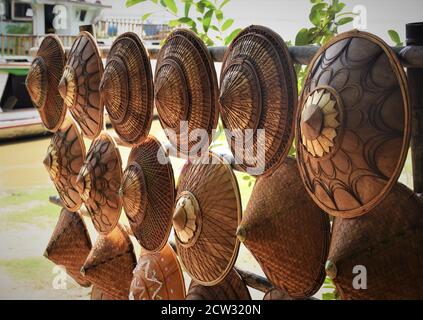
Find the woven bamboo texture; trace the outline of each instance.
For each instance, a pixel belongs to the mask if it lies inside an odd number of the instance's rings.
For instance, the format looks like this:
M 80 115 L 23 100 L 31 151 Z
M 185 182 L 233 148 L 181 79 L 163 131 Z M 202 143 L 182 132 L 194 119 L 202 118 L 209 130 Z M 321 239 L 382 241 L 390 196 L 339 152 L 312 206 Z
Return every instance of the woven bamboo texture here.
M 45 251 L 44 256 L 56 264 L 66 267 L 66 272 L 82 286 L 86 287 L 90 286 L 89 280 L 84 278 L 80 273 L 80 270 L 90 252 L 92 246 L 90 238 L 84 222 L 79 213 L 71 212 L 65 209 L 62 209 L 56 226 Z
M 46 156 L 44 160 L 44 164 L 58 192 L 64 206 L 69 210 L 74 212 L 78 210 L 82 204 L 82 199 L 75 187 L 78 174 L 85 160 L 85 145 L 76 125 L 70 118 L 67 118 L 62 126 L 52 137 Z
M 140 258 L 136 267 L 133 272 L 133 277 L 130 289 L 130 298 L 136 300 L 183 300 L 185 297 L 185 285 L 182 271 L 180 267 L 175 253 L 170 245 L 166 244 L 160 252 L 154 253 L 145 252 L 141 254 Z
M 106 235 L 100 235 L 95 243 L 82 268 L 81 272 L 92 284 L 112 298 L 126 301 L 129 297 L 129 290 L 132 279 L 132 272 L 136 265 L 136 259 L 133 246 L 128 235 L 121 225 L 117 225 L 113 231 Z
M 63 72 L 66 60 L 64 49 L 58 37 L 54 35 L 46 35 L 41 43 L 36 57 L 33 61 L 29 70 L 26 80 L 27 89 L 33 103 L 39 112 L 42 122 L 47 129 L 54 132 L 59 129 L 64 119 L 66 112 L 66 108 L 58 90 L 58 85 Z
M 175 133 L 168 135 L 170 143 L 179 151 L 185 154 L 195 154 L 205 145 L 211 143 L 211 131 L 216 128 L 218 117 L 217 94 L 218 90 L 216 73 L 212 59 L 205 45 L 195 33 L 185 29 L 177 29 L 169 35 L 158 54 L 155 75 L 155 102 L 162 127 Z M 208 134 L 208 141 L 199 141 L 187 138 L 195 129 L 205 129 Z M 187 121 L 187 127 L 181 129 L 181 121 Z M 184 134 L 185 128 L 188 135 Z M 193 149 L 194 145 L 197 149 Z
M 235 158 L 240 164 L 241 169 L 255 175 L 261 174 L 264 167 L 264 174 L 269 174 L 284 160 L 291 146 L 294 134 L 294 119 L 297 103 L 297 84 L 292 61 L 286 45 L 281 37 L 271 30 L 265 27 L 253 25 L 244 29 L 232 42 L 228 49 L 224 59 L 220 81 L 220 99 L 222 120 L 225 128 L 230 130 L 227 134 L 227 139 Z M 257 159 L 257 148 L 260 143 L 264 143 L 264 156 Z M 257 129 L 265 130 L 263 142 L 258 138 Z
M 116 299 L 109 295 L 103 292 L 102 290 L 95 286 L 93 286 L 92 289 L 90 297 L 91 300 L 116 300 Z
M 102 132 L 91 144 L 84 163 L 77 178 L 76 187 L 84 203 L 97 231 L 102 234 L 106 234 L 112 231 L 117 224 L 120 216 L 122 205 L 122 201 L 119 195 L 119 190 L 123 174 L 121 157 L 116 144 L 111 136 L 107 132 Z
M 224 279 L 223 281 L 218 284 L 214 286 L 205 286 L 198 284 L 194 281 L 191 281 L 190 287 L 187 295 L 186 300 L 251 300 L 250 294 L 246 285 L 239 274 L 237 273 L 235 269 L 232 269 Z
M 330 237 L 330 225 L 328 216 L 319 209 L 305 191 L 298 172 L 294 159 L 288 158 L 271 176 L 261 177 L 257 180 L 241 223 L 238 229 L 237 234 L 259 263 L 270 282 L 276 287 L 285 290 L 292 298 L 301 298 L 311 296 L 321 287 L 325 276 L 324 266 L 328 253 Z
M 104 106 L 99 90 L 99 86 L 103 73 L 103 65 L 95 39 L 90 33 L 83 31 L 76 39 L 73 44 L 69 53 L 68 59 L 59 84 L 59 91 L 72 116 L 76 120 L 85 136 L 90 139 L 96 138 L 100 133 L 103 128 Z
M 175 187 L 173 171 L 171 163 L 159 141 L 150 135 L 138 146 L 133 148 L 129 156 L 128 163 L 123 176 L 120 192 L 122 199 L 124 208 L 132 230 L 135 236 L 142 247 L 149 251 L 160 251 L 166 243 L 170 233 L 172 225 L 173 208 L 175 199 Z
M 416 196 L 410 189 L 398 183 L 382 203 L 366 215 L 352 219 L 335 218 L 332 238 L 327 267 L 327 273 L 333 280 L 342 299 L 387 299 L 391 300 L 406 299 L 421 299 L 423 295 L 423 201 Z M 357 289 L 353 288 L 354 280 L 359 274 L 353 272 L 354 266 L 362 266 L 366 267 L 367 289 Z
M 179 178 L 176 197 L 177 201 L 190 194 L 188 200 L 198 202 L 194 215 L 195 219 L 194 231 L 187 242 L 183 242 L 180 238 L 183 233 L 175 231 L 175 239 L 178 255 L 184 268 L 195 281 L 203 285 L 214 285 L 222 281 L 232 268 L 238 255 L 239 241 L 235 234 L 237 226 L 241 219 L 241 205 L 239 191 L 235 176 L 230 167 L 220 156 L 210 152 L 207 159 L 200 158 L 192 162 L 188 161 L 183 168 Z
M 100 85 L 100 91 L 112 124 L 118 135 L 123 141 L 130 145 L 136 145 L 146 138 L 150 129 L 152 121 L 154 104 L 154 99 L 153 78 L 150 61 L 147 52 L 138 36 L 134 33 L 128 32 L 121 35 L 114 41 L 107 58 L 105 70 Z
M 410 107 L 406 77 L 403 69 L 394 52 L 379 37 L 360 31 L 352 31 L 337 36 L 320 50 L 310 65 L 301 99 L 301 106 L 298 111 L 296 131 L 299 168 L 308 193 L 321 208 L 332 215 L 348 218 L 359 216 L 368 212 L 383 200 L 399 177 L 408 151 L 410 136 Z

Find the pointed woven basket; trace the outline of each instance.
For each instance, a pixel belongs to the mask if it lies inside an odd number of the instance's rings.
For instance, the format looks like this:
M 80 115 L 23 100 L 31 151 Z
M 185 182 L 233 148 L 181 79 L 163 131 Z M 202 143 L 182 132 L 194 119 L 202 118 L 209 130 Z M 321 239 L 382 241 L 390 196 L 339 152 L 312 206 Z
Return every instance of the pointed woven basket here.
M 52 137 L 46 156 L 44 160 L 44 164 L 58 192 L 64 206 L 69 210 L 74 212 L 78 210 L 82 204 L 82 200 L 80 195 L 75 187 L 77 177 L 85 159 L 85 145 L 76 125 L 71 118 L 67 118 L 60 129 Z
M 67 110 L 62 98 L 58 90 L 58 85 L 63 72 L 66 60 L 64 49 L 59 38 L 55 35 L 50 34 L 45 36 L 40 45 L 37 55 L 33 61 L 29 70 L 26 80 L 26 86 L 32 101 L 36 107 L 40 114 L 41 119 L 45 127 L 49 130 L 54 132 L 59 129 L 64 119 Z
M 261 177 L 257 180 L 241 223 L 237 231 L 237 235 L 258 261 L 270 282 L 276 287 L 285 290 L 292 298 L 301 298 L 311 296 L 321 287 L 325 276 L 324 268 L 328 253 L 330 237 L 330 224 L 328 215 L 321 211 L 304 190 L 294 159 L 288 158 L 272 175 Z
M 326 272 L 332 279 L 342 299 L 387 299 L 391 300 L 404 299 L 421 299 L 423 295 L 423 201 L 409 189 L 401 184 L 397 183 L 385 200 L 368 214 L 352 219 L 335 218 L 333 226 L 333 232 L 328 261 L 326 265 Z M 360 289 L 362 284 L 366 285 L 366 289 Z
M 84 222 L 78 212 L 71 212 L 65 209 L 62 209 L 57 224 L 45 251 L 44 256 L 56 264 L 65 267 L 68 274 L 82 286 L 86 287 L 90 286 L 90 281 L 80 274 L 80 270 L 83 265 L 85 260 L 90 252 L 92 246 L 90 238 Z
M 187 296 L 185 300 L 251 300 L 251 297 L 247 287 L 241 277 L 235 269 L 232 269 L 228 274 L 223 281 L 218 284 L 214 286 L 205 286 L 198 284 L 194 281 L 191 282 Z
M 93 284 L 106 294 L 115 299 L 126 300 L 129 298 L 129 290 L 132 278 L 132 272 L 136 265 L 136 259 L 132 243 L 127 233 L 121 225 L 117 225 L 115 229 L 107 235 L 100 235 L 94 245 L 81 270 L 81 274 Z
M 153 115 L 154 99 L 153 79 L 150 61 L 147 52 L 138 36 L 134 33 L 128 32 L 119 36 L 113 43 L 108 55 L 105 69 L 100 86 L 100 91 L 112 124 L 120 138 L 129 145 L 136 145 L 146 138 L 150 129 Z
M 125 169 L 120 190 L 124 208 L 133 232 L 142 247 L 147 250 L 157 252 L 161 250 L 167 242 L 172 226 L 172 221 L 173 209 L 175 198 L 175 186 L 172 166 L 170 160 L 167 156 L 165 150 L 157 139 L 150 135 L 138 146 L 133 148 L 129 156 L 127 168 Z
M 140 258 L 136 267 L 133 272 L 133 277 L 130 290 L 130 299 L 137 300 L 183 300 L 185 297 L 185 286 L 183 274 L 175 253 L 170 245 L 166 244 L 160 252 L 154 253 L 145 252 L 141 254 Z

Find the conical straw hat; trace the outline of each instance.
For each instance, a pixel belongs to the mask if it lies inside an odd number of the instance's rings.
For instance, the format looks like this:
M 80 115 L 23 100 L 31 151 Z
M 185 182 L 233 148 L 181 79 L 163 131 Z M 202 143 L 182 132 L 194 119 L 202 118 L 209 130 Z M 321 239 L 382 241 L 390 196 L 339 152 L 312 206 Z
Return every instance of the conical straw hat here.
M 301 298 L 311 296 L 321 287 L 325 276 L 324 267 L 328 253 L 330 237 L 330 224 L 328 215 L 321 211 L 304 190 L 294 159 L 288 157 L 283 164 L 270 176 L 261 177 L 257 180 L 241 223 L 237 231 L 237 235 L 258 261 L 270 282 L 276 287 L 285 290 L 292 298 Z
M 233 268 L 224 279 L 223 281 L 218 284 L 214 286 L 205 286 L 198 284 L 194 281 L 191 282 L 187 296 L 185 300 L 251 300 L 251 297 L 249 291 L 240 275 Z
M 403 185 L 397 183 L 386 198 L 379 205 L 366 215 L 352 219 L 335 218 L 333 226 L 333 232 L 328 261 L 326 265 L 326 272 L 332 279 L 342 299 L 384 299 L 392 300 L 401 299 L 421 299 L 423 295 L 423 201 L 409 189 Z M 366 285 L 366 290 L 361 286 Z
M 100 96 L 99 86 L 103 73 L 103 64 L 97 46 L 96 41 L 90 33 L 83 31 L 75 40 L 70 50 L 68 59 L 59 84 L 59 91 L 64 101 L 70 112 L 81 128 L 84 135 L 88 138 L 93 139 L 98 136 L 103 128 L 104 105 Z
M 66 108 L 58 90 L 58 85 L 63 72 L 66 58 L 64 49 L 59 38 L 55 35 L 46 35 L 41 43 L 36 57 L 33 61 L 29 70 L 26 80 L 26 86 L 32 101 L 36 107 L 40 114 L 41 119 L 45 127 L 49 130 L 54 132 L 59 129 L 64 119 L 66 112 Z
M 174 134 L 168 136 L 171 143 L 177 150 L 185 154 L 196 154 L 199 150 L 192 147 L 199 148 L 210 143 L 212 130 L 216 128 L 218 118 L 217 95 L 217 78 L 212 58 L 202 40 L 194 33 L 185 29 L 177 29 L 168 36 L 158 55 L 155 76 L 155 102 L 161 123 L 163 128 L 171 130 Z M 183 128 L 181 131 L 181 121 L 187 121 L 187 134 L 192 134 L 194 129 L 205 129 L 209 138 L 201 141 L 194 140 L 188 141 Z
M 90 286 L 90 282 L 80 274 L 80 270 L 92 247 L 91 241 L 85 224 L 79 213 L 71 212 L 64 208 L 61 211 L 57 224 L 45 251 L 44 256 L 56 264 L 65 267 L 68 274 L 82 286 L 86 287 Z
M 142 247 L 149 251 L 160 251 L 167 242 L 172 226 L 173 207 L 175 198 L 175 189 L 172 165 L 163 148 L 157 139 L 150 135 L 138 146 L 133 148 L 129 156 L 128 163 L 123 176 L 120 192 L 123 201 L 123 205 L 131 227 L 132 231 Z
M 97 231 L 102 234 L 106 234 L 112 231 L 117 224 L 120 216 L 122 206 L 122 202 L 119 194 L 119 190 L 123 173 L 122 170 L 122 163 L 120 154 L 116 144 L 111 136 L 107 132 L 102 132 L 91 144 L 84 163 L 77 178 L 75 187 L 78 191 L 92 219 L 94 225 Z
M 238 255 L 239 241 L 235 235 L 237 226 L 241 219 L 241 204 L 238 186 L 235 176 L 230 167 L 220 156 L 210 152 L 208 155 L 186 163 L 181 172 L 178 183 L 176 201 L 173 219 L 173 224 L 175 231 L 175 239 L 178 255 L 184 268 L 193 279 L 200 284 L 209 286 L 214 285 L 222 281 L 232 268 Z
M 382 201 L 399 177 L 408 151 L 410 136 L 410 106 L 406 78 L 403 68 L 395 54 L 381 39 L 369 33 L 358 31 L 352 31 L 338 35 L 318 52 L 310 65 L 296 119 L 297 155 L 300 172 L 307 191 L 318 205 L 329 214 L 346 218 L 356 217 L 369 211 Z
M 62 126 L 52 137 L 46 156 L 44 160 L 44 164 L 58 192 L 64 206 L 71 211 L 77 211 L 83 202 L 80 195 L 75 187 L 77 177 L 85 159 L 85 147 L 84 142 L 73 120 L 67 118 Z
M 114 299 L 127 300 L 129 296 L 129 290 L 132 277 L 132 272 L 136 265 L 136 259 L 133 246 L 128 235 L 121 225 L 117 225 L 113 231 L 106 235 L 100 235 L 94 245 L 81 270 L 81 272 L 93 285 L 97 287 L 106 294 Z
M 153 79 L 149 57 L 140 39 L 135 33 L 128 32 L 121 35 L 114 41 L 107 58 L 107 62 L 100 86 L 101 93 L 112 124 L 120 138 L 129 145 L 139 144 L 147 136 L 150 129 L 153 115 L 154 99 Z
M 294 133 L 294 121 L 297 102 L 297 83 L 293 65 L 288 49 L 281 37 L 273 31 L 265 27 L 253 25 L 244 29 L 232 42 L 225 55 L 220 80 L 220 99 L 222 121 L 226 129 L 227 139 L 236 160 L 240 164 L 240 168 L 254 175 L 269 174 L 284 160 L 292 144 Z M 263 140 L 260 140 L 260 130 L 264 130 Z M 263 157 L 256 157 L 262 148 Z
M 139 300 L 183 300 L 185 297 L 185 287 L 183 275 L 176 256 L 171 246 L 167 243 L 162 250 L 156 253 L 148 252 L 142 253 L 136 267 L 133 272 L 133 277 L 130 290 L 130 299 Z

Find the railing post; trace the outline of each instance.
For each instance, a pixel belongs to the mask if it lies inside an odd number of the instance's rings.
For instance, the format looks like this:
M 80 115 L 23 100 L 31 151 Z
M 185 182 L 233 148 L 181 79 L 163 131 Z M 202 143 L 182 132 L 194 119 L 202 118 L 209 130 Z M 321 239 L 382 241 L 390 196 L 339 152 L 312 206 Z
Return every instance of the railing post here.
M 413 177 L 414 191 L 417 193 L 423 193 L 423 68 L 407 68 L 408 79 L 412 114 L 412 124 L 411 147 L 412 159 Z M 407 45 L 414 45 L 423 46 L 423 22 L 418 23 L 410 23 L 406 25 L 406 38 Z

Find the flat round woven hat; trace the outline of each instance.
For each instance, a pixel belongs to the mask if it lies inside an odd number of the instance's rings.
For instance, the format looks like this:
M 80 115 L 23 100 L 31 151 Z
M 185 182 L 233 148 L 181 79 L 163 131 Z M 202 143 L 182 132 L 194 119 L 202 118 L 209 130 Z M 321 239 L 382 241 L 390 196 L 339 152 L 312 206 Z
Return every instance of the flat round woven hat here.
M 225 55 L 220 80 L 220 95 L 221 115 L 224 126 L 227 139 L 235 158 L 241 169 L 255 175 L 267 174 L 273 171 L 285 158 L 292 144 L 294 133 L 294 121 L 297 102 L 297 83 L 293 65 L 286 45 L 281 37 L 273 31 L 265 27 L 253 25 L 244 29 L 232 42 Z
M 91 241 L 85 224 L 79 213 L 71 212 L 64 208 L 62 208 L 59 219 L 45 251 L 44 256 L 56 264 L 65 267 L 67 272 L 76 282 L 82 286 L 87 287 L 91 285 L 89 280 L 84 278 L 80 273 L 80 270 L 89 254 L 92 247 Z
M 60 129 L 53 135 L 45 158 L 43 162 L 58 192 L 64 206 L 71 211 L 77 211 L 83 203 L 80 195 L 75 187 L 78 174 L 84 162 L 86 152 L 84 142 L 73 120 L 67 118 Z
M 187 29 L 177 29 L 168 36 L 158 55 L 155 76 L 155 103 L 162 127 L 168 130 L 167 134 L 170 142 L 177 150 L 185 154 L 196 154 L 202 147 L 211 143 L 212 130 L 216 128 L 218 118 L 217 95 L 218 90 L 216 73 L 212 59 L 205 45 L 197 35 Z M 206 130 L 208 137 L 203 139 L 194 137 L 196 129 Z
M 98 136 L 103 128 L 104 105 L 100 96 L 99 86 L 103 73 L 103 65 L 95 39 L 90 33 L 83 31 L 76 39 L 71 47 L 66 65 L 58 87 L 60 94 L 73 117 L 79 125 L 84 135 L 88 138 L 93 139 Z
M 190 285 L 186 300 L 251 300 L 251 297 L 247 287 L 241 277 L 235 269 L 232 269 L 223 280 L 218 284 L 214 286 L 204 286 L 192 281 Z
M 130 299 L 137 300 L 181 300 L 185 299 L 185 285 L 182 271 L 180 267 L 176 256 L 171 246 L 167 243 L 159 253 L 146 252 L 142 253 L 136 267 L 133 272 L 133 277 L 130 289 Z
M 114 299 L 125 300 L 129 299 L 129 290 L 132 279 L 132 272 L 136 265 L 136 259 L 132 243 L 127 233 L 121 225 L 117 225 L 113 231 L 106 235 L 99 235 L 81 270 L 81 274 L 95 286 L 108 296 Z
M 47 129 L 54 132 L 59 129 L 64 119 L 66 112 L 66 107 L 58 90 L 58 85 L 63 72 L 66 60 L 64 49 L 59 38 L 55 35 L 46 35 L 40 45 L 37 55 L 33 61 L 29 70 L 26 80 L 26 86 L 32 101 L 39 112 L 42 122 Z
M 172 166 L 169 159 L 160 143 L 155 137 L 150 135 L 138 146 L 133 148 L 129 156 L 127 167 L 124 172 L 121 187 L 119 191 L 122 198 L 124 208 L 130 224 L 132 231 L 142 247 L 149 251 L 160 251 L 166 243 L 170 233 L 172 225 L 173 208 L 175 197 L 175 186 Z
M 239 241 L 236 236 L 236 229 L 241 219 L 241 203 L 237 180 L 229 165 L 219 156 L 211 152 L 209 154 L 186 163 L 181 172 L 178 182 L 176 201 L 173 218 L 173 224 L 175 232 L 175 239 L 178 255 L 184 268 L 197 283 L 209 286 L 214 285 L 222 281 L 232 268 L 238 255 Z
M 311 296 L 317 292 L 323 283 L 325 276 L 324 268 L 328 253 L 330 238 L 330 225 L 329 218 L 312 200 L 305 191 L 294 159 L 288 157 L 272 175 L 261 177 L 256 181 L 244 215 L 236 234 L 250 251 L 259 263 L 270 282 L 277 288 L 284 290 L 293 298 L 302 298 Z
M 119 36 L 113 43 L 108 55 L 106 65 L 100 86 L 100 91 L 112 124 L 120 138 L 129 145 L 139 144 L 147 136 L 150 129 L 153 115 L 154 99 L 153 79 L 149 57 L 140 39 L 135 33 L 128 32 Z
M 423 200 L 402 184 L 397 183 L 385 199 L 373 210 L 369 214 L 352 219 L 335 218 L 333 226 L 333 232 L 328 261 L 326 265 L 326 272 L 334 283 L 342 299 L 366 300 L 371 299 L 382 300 L 419 299 L 423 298 Z M 362 286 L 366 286 L 365 291 Z
M 120 216 L 122 205 L 122 201 L 119 195 L 119 190 L 123 174 L 122 169 L 122 163 L 119 151 L 116 144 L 111 136 L 107 132 L 102 132 L 91 144 L 84 163 L 77 178 L 75 187 L 78 191 L 92 219 L 94 226 L 99 233 L 106 234 L 112 231 L 117 224 Z
M 362 215 L 374 208 L 388 193 L 398 178 L 403 166 L 408 151 L 410 136 L 410 106 L 406 78 L 404 71 L 394 52 L 379 38 L 369 33 L 358 31 L 351 31 L 337 36 L 326 45 L 320 49 L 310 65 L 301 99 L 301 105 L 297 113 L 296 127 L 298 162 L 302 178 L 308 192 L 316 203 L 329 214 L 346 218 Z

